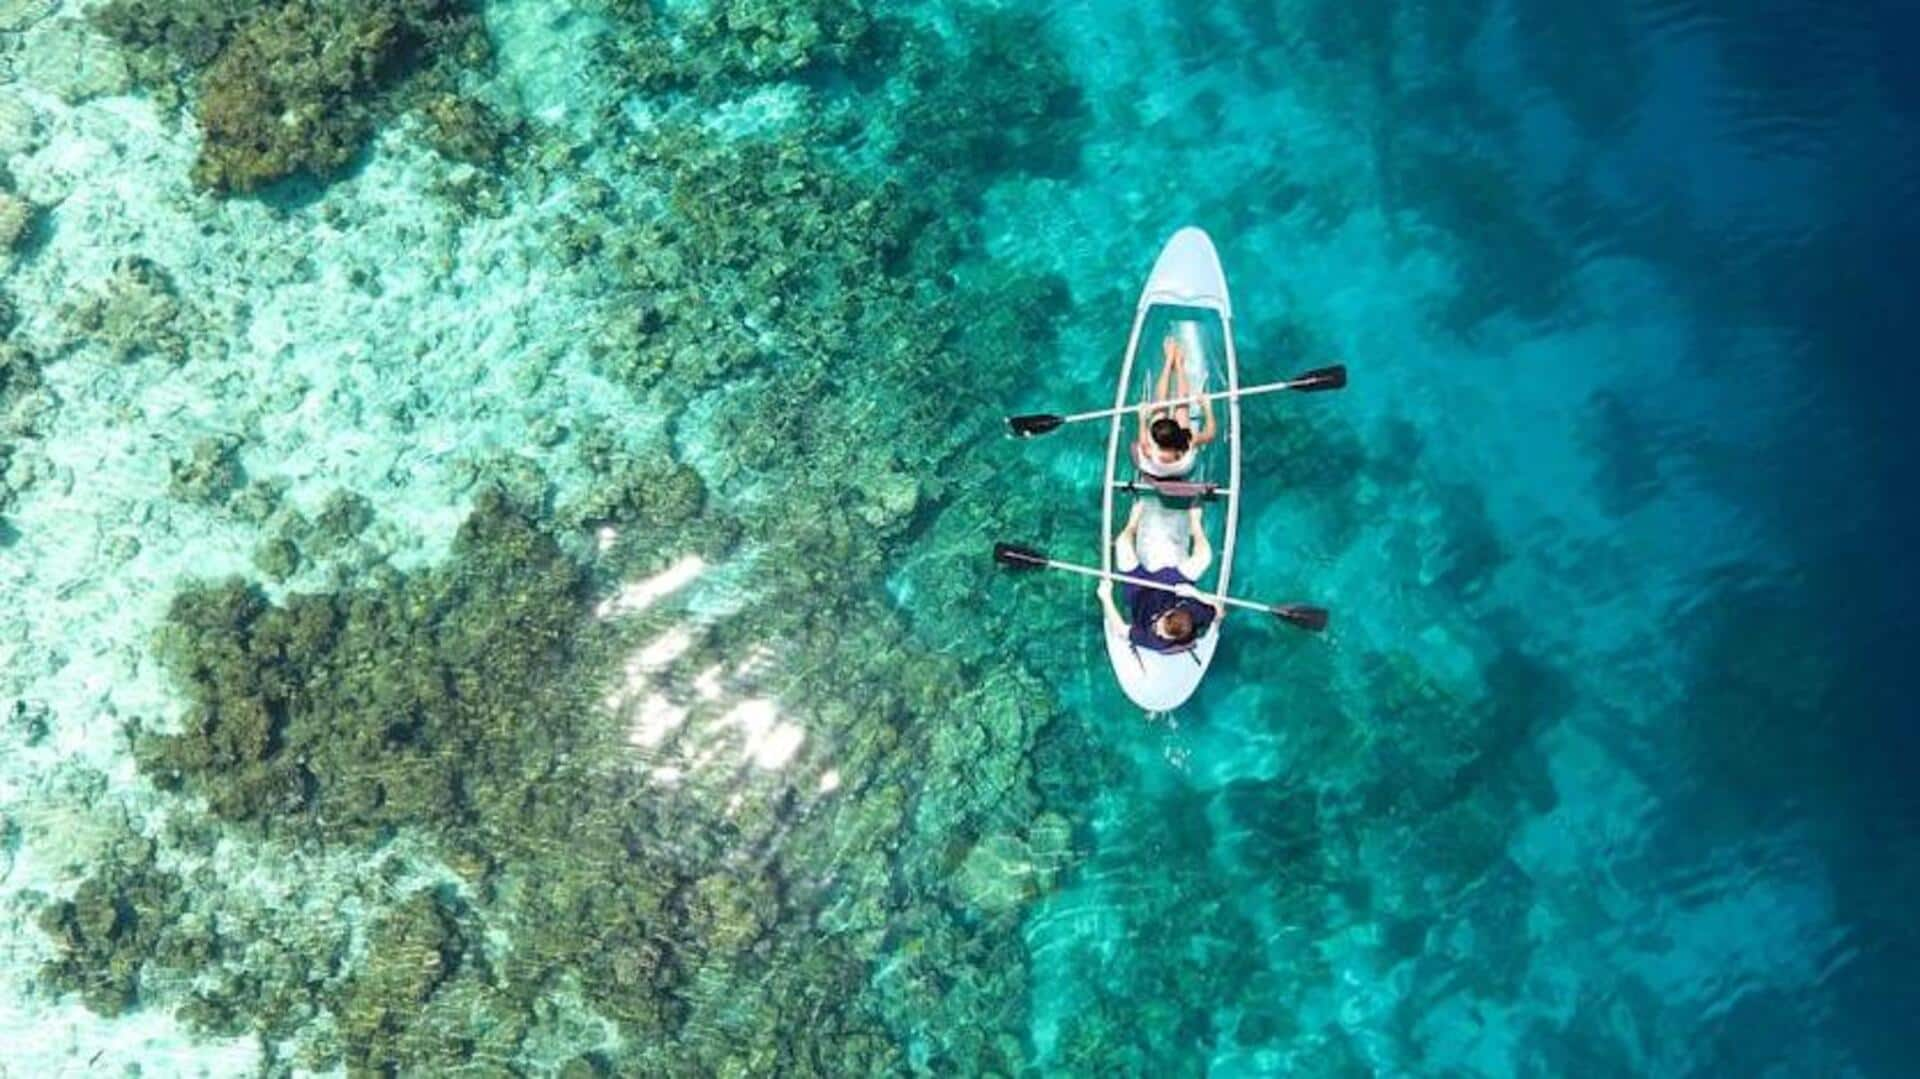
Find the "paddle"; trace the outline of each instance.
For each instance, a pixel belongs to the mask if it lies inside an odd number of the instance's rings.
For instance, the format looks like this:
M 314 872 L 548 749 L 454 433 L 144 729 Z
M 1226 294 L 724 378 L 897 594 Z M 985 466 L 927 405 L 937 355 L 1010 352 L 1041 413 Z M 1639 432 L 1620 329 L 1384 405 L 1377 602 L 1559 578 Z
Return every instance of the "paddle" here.
M 1327 627 L 1329 614 L 1325 609 L 1302 604 L 1271 605 L 1221 594 L 1202 593 L 1190 584 L 1171 585 L 1162 582 L 1119 574 L 1051 559 L 1045 553 L 1033 548 L 998 541 L 994 547 L 995 561 L 1009 568 L 1019 570 L 1047 568 L 1061 570 L 1085 576 L 1172 592 L 1178 595 L 1271 614 L 1307 632 L 1320 632 Z
M 1343 364 L 1309 371 L 1285 381 L 1150 403 L 1168 407 L 1237 396 L 1242 398 L 1261 394 L 1290 390 L 1298 392 L 1317 392 L 1342 389 L 1347 385 L 1347 371 Z M 1065 415 L 1044 413 L 1013 416 L 1006 419 L 1014 437 L 1029 438 L 1048 433 L 1065 424 L 1137 411 L 1142 405 L 1120 407 Z

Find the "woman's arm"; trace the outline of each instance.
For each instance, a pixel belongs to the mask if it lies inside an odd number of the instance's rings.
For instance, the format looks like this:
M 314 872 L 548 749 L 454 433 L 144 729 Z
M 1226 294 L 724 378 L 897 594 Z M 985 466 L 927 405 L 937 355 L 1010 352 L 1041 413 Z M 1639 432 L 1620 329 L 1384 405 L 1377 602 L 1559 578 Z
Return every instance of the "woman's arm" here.
M 1218 436 L 1218 427 L 1211 399 L 1202 399 L 1201 406 L 1203 425 L 1201 429 L 1197 430 L 1193 440 L 1195 445 L 1203 445 L 1213 441 Z
M 1139 517 L 1144 503 L 1144 499 L 1135 499 L 1134 509 L 1128 521 L 1113 541 L 1114 567 L 1123 573 L 1130 573 L 1141 567 L 1137 547 L 1137 536 Z
M 1109 632 L 1124 636 L 1129 634 L 1130 630 L 1129 624 L 1119 611 L 1112 595 L 1112 583 L 1108 581 L 1099 581 L 1096 586 L 1105 614 L 1105 624 Z

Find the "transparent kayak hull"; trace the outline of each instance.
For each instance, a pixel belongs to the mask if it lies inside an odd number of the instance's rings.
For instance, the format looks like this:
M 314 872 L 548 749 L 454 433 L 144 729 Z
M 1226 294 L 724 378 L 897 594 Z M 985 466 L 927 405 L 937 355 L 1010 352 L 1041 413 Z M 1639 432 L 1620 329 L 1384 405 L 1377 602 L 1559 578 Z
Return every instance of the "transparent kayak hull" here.
M 1158 569 L 1184 554 L 1188 516 L 1178 500 L 1116 490 L 1116 484 L 1140 479 L 1133 450 L 1138 431 L 1138 406 L 1154 400 L 1167 340 L 1176 342 L 1194 393 L 1238 389 L 1240 382 L 1232 336 L 1231 309 L 1225 278 L 1212 242 L 1204 231 L 1189 227 L 1174 234 L 1161 251 L 1141 293 L 1117 383 L 1114 407 L 1128 409 L 1111 420 L 1103 500 L 1102 569 L 1117 573 L 1115 540 L 1139 501 L 1143 506 L 1136 548 L 1144 570 Z M 1238 401 L 1230 398 L 1213 406 L 1219 437 L 1201 448 L 1187 480 L 1220 485 L 1225 493 L 1199 503 L 1213 558 L 1194 583 L 1201 592 L 1223 593 L 1229 590 L 1238 513 L 1240 461 Z M 1190 650 L 1166 654 L 1134 646 L 1125 634 L 1109 627 L 1102 616 L 1103 633 L 1115 675 L 1130 701 L 1151 712 L 1169 711 L 1185 703 L 1200 685 L 1218 647 L 1225 620 L 1218 620 Z

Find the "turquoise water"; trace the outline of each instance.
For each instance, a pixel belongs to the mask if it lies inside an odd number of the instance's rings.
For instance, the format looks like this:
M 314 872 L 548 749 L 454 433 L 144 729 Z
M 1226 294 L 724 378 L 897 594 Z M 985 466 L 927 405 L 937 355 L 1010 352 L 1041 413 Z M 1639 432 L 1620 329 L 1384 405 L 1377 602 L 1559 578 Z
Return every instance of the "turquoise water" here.
M 1226 2 L 1044 5 L 277 0 L 0 4 L 0 708 L 0 1070 L 118 1074 L 1903 1075 L 1919 948 L 1905 901 L 1920 874 L 1911 789 L 1910 350 L 1919 98 L 1898 49 L 1915 27 L 1897 5 Z M 1104 427 L 1007 440 L 1001 416 L 1107 405 L 1138 288 L 1165 237 L 1191 223 L 1213 235 L 1232 287 L 1244 383 L 1347 363 L 1345 392 L 1246 401 L 1237 592 L 1333 610 L 1320 637 L 1235 613 L 1201 692 L 1174 714 L 1142 716 L 1112 682 L 1087 581 L 994 570 L 996 539 L 1097 563 Z

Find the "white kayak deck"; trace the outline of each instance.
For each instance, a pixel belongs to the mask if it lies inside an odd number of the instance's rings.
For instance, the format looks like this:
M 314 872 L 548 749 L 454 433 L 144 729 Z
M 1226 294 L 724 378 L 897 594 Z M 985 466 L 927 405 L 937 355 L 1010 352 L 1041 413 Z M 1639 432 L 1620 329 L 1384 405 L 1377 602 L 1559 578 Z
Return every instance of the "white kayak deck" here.
M 1166 338 L 1178 342 L 1193 392 L 1237 391 L 1240 385 L 1232 334 L 1231 309 L 1225 278 L 1211 240 L 1201 229 L 1189 227 L 1176 232 L 1161 250 L 1140 297 L 1117 385 L 1114 408 L 1127 409 L 1111 419 L 1103 496 L 1101 567 L 1106 572 L 1127 572 L 1116 565 L 1115 540 L 1139 499 L 1145 503 L 1136 545 L 1143 572 L 1175 564 L 1186 555 L 1187 513 L 1154 493 L 1136 494 L 1116 491 L 1116 484 L 1140 478 L 1132 453 L 1139 426 L 1138 406 L 1153 401 Z M 1127 634 L 1110 627 L 1102 611 L 1103 633 L 1117 680 L 1133 703 L 1151 712 L 1172 710 L 1189 699 L 1202 681 L 1218 646 L 1224 620 L 1217 620 L 1191 649 L 1167 654 L 1133 646 Z M 1200 449 L 1193 470 L 1184 479 L 1221 484 L 1225 492 L 1203 502 L 1203 526 L 1212 542 L 1213 559 L 1194 584 L 1201 593 L 1216 594 L 1229 591 L 1236 535 L 1240 484 L 1239 404 L 1236 396 L 1213 404 L 1220 437 Z M 1114 596 L 1123 617 L 1128 614 L 1122 587 L 1114 585 Z M 1201 422 L 1201 407 L 1194 405 L 1190 422 L 1197 428 Z

